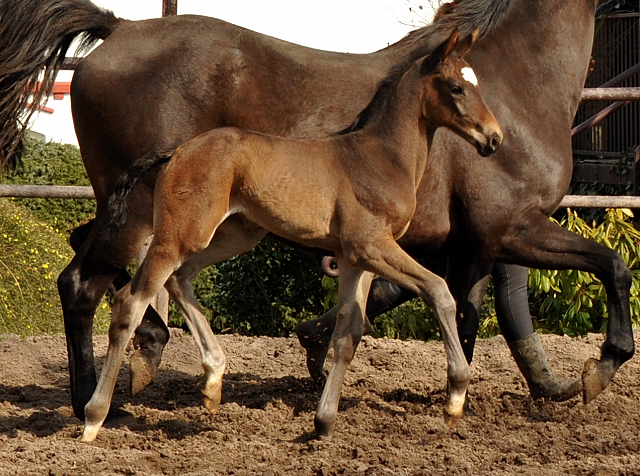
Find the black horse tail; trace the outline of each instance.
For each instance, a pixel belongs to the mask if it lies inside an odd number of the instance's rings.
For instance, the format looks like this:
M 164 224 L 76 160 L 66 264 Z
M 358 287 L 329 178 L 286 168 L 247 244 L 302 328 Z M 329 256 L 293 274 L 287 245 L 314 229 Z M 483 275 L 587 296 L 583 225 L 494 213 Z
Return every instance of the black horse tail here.
M 106 229 L 106 239 L 109 239 L 123 228 L 127 219 L 127 206 L 126 201 L 135 184 L 151 169 L 167 162 L 171 159 L 174 150 L 170 150 L 165 152 L 160 152 L 153 151 L 134 161 L 127 171 L 122 174 L 116 183 L 114 191 L 109 198 L 105 217 Z
M 68 48 L 75 39 L 79 40 L 78 55 L 87 51 L 99 40 L 107 38 L 121 20 L 111 12 L 98 7 L 88 0 L 41 0 L 37 1 L 15 0 L 0 0 L 0 171 L 6 166 L 15 165 L 20 159 L 23 146 L 22 141 L 25 128 L 33 114 L 52 92 L 56 76 L 64 61 Z

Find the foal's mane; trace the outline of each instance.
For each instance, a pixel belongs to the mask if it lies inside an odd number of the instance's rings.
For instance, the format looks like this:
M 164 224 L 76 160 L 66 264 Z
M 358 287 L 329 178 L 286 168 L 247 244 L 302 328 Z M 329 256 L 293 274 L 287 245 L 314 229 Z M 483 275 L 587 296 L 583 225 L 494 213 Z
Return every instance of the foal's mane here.
M 400 41 L 410 45 L 415 44 L 416 48 L 412 50 L 406 60 L 392 67 L 386 77 L 379 82 L 376 92 L 370 102 L 358 115 L 351 125 L 334 135 L 341 135 L 360 130 L 382 111 L 392 96 L 400 79 L 415 61 L 430 54 L 435 46 L 431 40 L 435 38 L 445 38 L 456 28 L 460 36 L 467 36 L 477 29 L 479 38 L 483 37 L 492 30 L 512 4 L 513 0 L 457 0 L 452 7 L 448 7 L 445 13 L 439 16 L 436 22 L 411 32 Z

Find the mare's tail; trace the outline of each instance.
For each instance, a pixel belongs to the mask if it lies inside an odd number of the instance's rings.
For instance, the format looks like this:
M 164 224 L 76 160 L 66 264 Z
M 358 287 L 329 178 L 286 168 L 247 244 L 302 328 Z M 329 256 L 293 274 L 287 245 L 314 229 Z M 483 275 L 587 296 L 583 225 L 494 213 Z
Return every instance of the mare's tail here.
M 127 218 L 127 198 L 136 183 L 151 169 L 167 162 L 171 159 L 174 150 L 164 152 L 160 152 L 153 151 L 134 161 L 127 171 L 121 175 L 116 184 L 114 191 L 109 198 L 106 213 L 104 217 L 106 225 L 106 239 L 108 240 L 125 226 Z
M 68 48 L 75 39 L 80 40 L 79 54 L 91 48 L 97 40 L 107 38 L 121 20 L 111 12 L 98 7 L 88 0 L 0 0 L 0 171 L 7 165 L 15 165 L 21 156 L 24 130 L 34 112 L 38 110 L 52 91 L 56 76 L 63 63 Z

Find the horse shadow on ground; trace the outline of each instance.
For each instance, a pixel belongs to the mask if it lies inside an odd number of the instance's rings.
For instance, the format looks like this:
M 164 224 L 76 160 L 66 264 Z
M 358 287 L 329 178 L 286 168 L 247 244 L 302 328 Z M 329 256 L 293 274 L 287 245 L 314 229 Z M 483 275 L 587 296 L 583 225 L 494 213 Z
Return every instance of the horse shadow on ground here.
M 76 419 L 67 412 L 59 412 L 60 408 L 70 404 L 70 394 L 67 389 L 55 387 L 41 387 L 37 385 L 17 386 L 0 385 L 0 401 L 23 410 L 34 409 L 28 417 L 12 415 L 6 416 L 0 416 L 0 435 L 6 435 L 10 437 L 16 437 L 18 431 L 24 431 L 39 437 L 49 436 L 60 431 Z
M 127 427 L 136 432 L 162 431 L 168 439 L 180 439 L 216 429 L 215 419 L 206 418 L 184 419 L 163 418 L 154 423 L 147 422 L 145 418 L 137 418 L 122 408 L 128 403 L 167 412 L 190 408 L 199 409 L 205 415 L 200 391 L 204 383 L 204 377 L 191 375 L 175 370 L 161 370 L 155 382 L 137 396 L 129 395 L 127 371 L 121 374 L 114 395 L 111 413 L 104 427 L 118 428 Z M 34 409 L 30 416 L 0 415 L 0 435 L 15 437 L 18 431 L 24 431 L 38 437 L 46 437 L 59 432 L 71 425 L 81 425 L 81 421 L 72 414 L 70 407 L 70 390 L 66 387 L 42 387 L 37 385 L 17 386 L 0 385 L 0 401 L 23 410 Z M 287 376 L 275 378 L 246 373 L 229 373 L 224 376 L 222 405 L 233 403 L 248 409 L 266 409 L 270 404 L 277 407 L 286 406 L 296 416 L 303 413 L 316 411 L 322 388 L 309 378 Z M 423 394 L 407 389 L 399 389 L 386 392 L 372 392 L 380 398 L 354 397 L 342 397 L 338 411 L 345 412 L 363 402 L 372 409 L 394 416 L 407 412 L 418 413 L 434 405 L 443 405 L 447 396 L 444 389 Z M 528 396 L 505 392 L 501 397 L 510 412 L 518 413 L 532 421 L 553 421 L 557 418 L 544 403 L 534 403 Z M 296 441 L 304 442 L 314 438 L 312 432 L 297 436 Z M 482 413 L 483 402 L 472 401 L 471 408 Z

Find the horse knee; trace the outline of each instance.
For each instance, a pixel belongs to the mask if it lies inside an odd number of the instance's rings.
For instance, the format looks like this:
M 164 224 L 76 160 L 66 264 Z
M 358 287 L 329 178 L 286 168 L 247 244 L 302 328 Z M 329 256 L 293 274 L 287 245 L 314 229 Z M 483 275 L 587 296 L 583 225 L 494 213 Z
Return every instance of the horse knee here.
M 431 308 L 443 319 L 449 316 L 455 316 L 456 310 L 456 303 L 445 281 L 440 279 L 439 281 L 430 283 L 426 288 L 422 289 L 421 293 L 424 299 Z
M 100 293 L 96 287 L 90 281 L 81 281 L 78 269 L 68 266 L 59 275 L 57 281 L 57 286 L 63 310 L 74 313 L 74 315 L 93 319 L 93 313 L 104 293 Z

